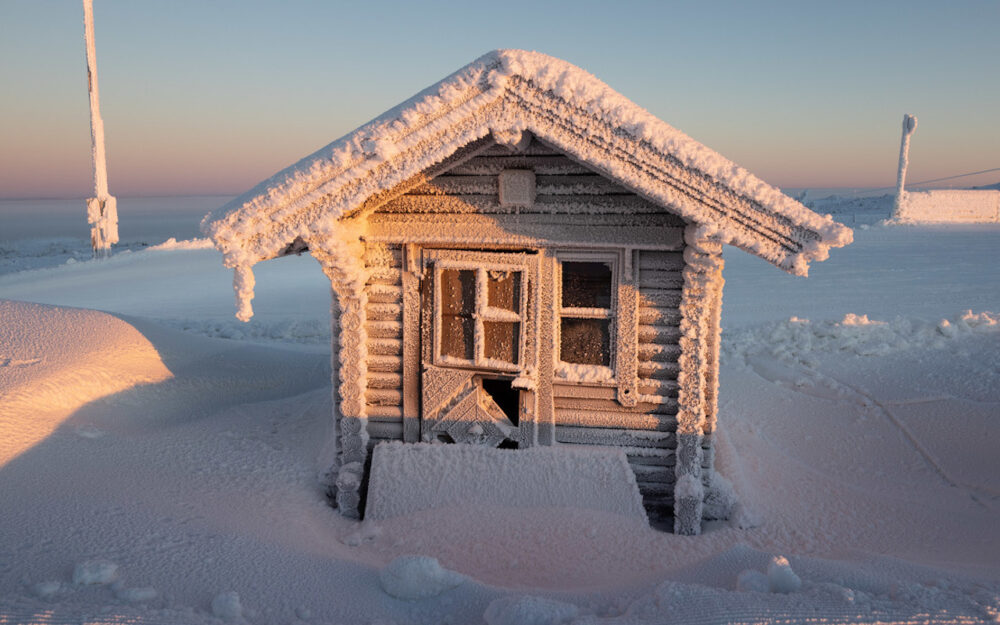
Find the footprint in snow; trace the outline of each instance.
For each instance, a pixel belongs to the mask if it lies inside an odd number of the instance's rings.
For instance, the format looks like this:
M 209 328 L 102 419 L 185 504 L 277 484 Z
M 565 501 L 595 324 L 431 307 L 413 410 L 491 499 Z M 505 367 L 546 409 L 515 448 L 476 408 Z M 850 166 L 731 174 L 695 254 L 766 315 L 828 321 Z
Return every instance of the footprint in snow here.
M 28 367 L 42 362 L 42 358 L 18 359 L 0 356 L 0 367 Z

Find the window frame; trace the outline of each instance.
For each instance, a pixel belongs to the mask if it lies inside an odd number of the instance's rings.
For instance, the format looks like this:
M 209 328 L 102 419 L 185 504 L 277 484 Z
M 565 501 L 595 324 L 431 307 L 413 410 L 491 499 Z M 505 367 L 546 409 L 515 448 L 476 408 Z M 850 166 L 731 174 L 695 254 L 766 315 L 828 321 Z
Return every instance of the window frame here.
M 499 253 L 479 253 L 472 257 L 463 258 L 458 254 L 436 254 L 432 257 L 433 345 L 432 363 L 439 366 L 514 373 L 520 372 L 526 364 L 527 333 L 532 330 L 528 317 L 531 267 L 516 255 Z M 473 360 L 441 354 L 442 320 L 441 273 L 446 270 L 473 271 L 475 275 L 473 349 Z M 513 363 L 497 359 L 490 359 L 485 356 L 485 321 L 516 323 L 520 325 L 518 334 L 517 361 Z M 488 274 L 492 271 L 502 271 L 520 274 L 518 310 L 514 311 L 488 306 Z
M 615 380 L 617 371 L 619 322 L 618 317 L 618 292 L 621 281 L 621 254 L 617 251 L 556 251 L 556 266 L 554 302 L 554 348 L 556 364 L 556 377 L 568 380 L 571 376 L 567 374 L 570 369 L 589 374 L 585 376 L 596 382 L 602 380 L 612 384 Z M 563 307 L 563 265 L 567 262 L 586 262 L 607 264 L 611 270 L 609 289 L 610 293 L 610 308 Z M 578 319 L 608 319 L 609 323 L 608 350 L 608 365 L 597 365 L 567 362 L 562 359 L 562 322 L 563 318 Z

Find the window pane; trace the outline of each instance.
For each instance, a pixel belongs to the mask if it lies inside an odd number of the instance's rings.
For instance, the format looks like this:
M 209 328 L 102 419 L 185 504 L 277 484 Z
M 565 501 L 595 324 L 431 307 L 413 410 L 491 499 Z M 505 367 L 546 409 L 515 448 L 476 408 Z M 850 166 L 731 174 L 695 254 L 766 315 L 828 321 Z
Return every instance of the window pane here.
M 473 317 L 475 310 L 475 272 L 471 270 L 462 270 L 446 269 L 441 271 L 440 290 L 441 312 L 441 331 L 440 344 L 441 354 L 472 361 L 474 357 L 474 342 L 475 322 Z
M 520 322 L 498 322 L 484 321 L 484 332 L 485 336 L 484 349 L 484 354 L 487 359 L 494 359 L 516 364 L 518 360 L 518 354 L 520 334 Z
M 561 344 L 560 357 L 563 362 L 581 364 L 610 366 L 610 319 L 580 319 L 563 317 L 561 321 Z
M 488 295 L 488 306 L 520 313 L 520 273 L 513 271 L 487 271 Z
M 475 323 L 473 319 L 454 316 L 446 316 L 442 316 L 440 347 L 442 356 L 449 356 L 470 361 L 474 359 L 474 333 Z
M 597 262 L 562 262 L 562 307 L 598 308 L 611 308 L 611 282 L 612 274 L 610 264 Z

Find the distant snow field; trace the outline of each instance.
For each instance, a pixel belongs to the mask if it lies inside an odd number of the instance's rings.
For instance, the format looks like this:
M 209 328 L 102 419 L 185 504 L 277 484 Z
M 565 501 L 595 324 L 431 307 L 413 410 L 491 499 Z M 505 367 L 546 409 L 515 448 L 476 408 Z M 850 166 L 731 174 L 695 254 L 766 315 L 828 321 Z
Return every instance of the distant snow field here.
M 319 480 L 331 421 L 329 283 L 309 255 L 266 262 L 256 268 L 255 316 L 248 325 L 235 320 L 231 272 L 221 267 L 220 254 L 196 235 L 199 217 L 225 198 L 144 201 L 130 224 L 129 200 L 120 200 L 122 246 L 108 261 L 90 261 L 86 225 L 59 203 L 4 201 L 0 245 L 0 623 L 47 623 L 584 624 L 804 622 L 817 623 L 1000 623 L 1000 225 L 886 226 L 892 198 L 884 197 L 804 199 L 808 205 L 855 228 L 855 242 L 814 267 L 808 280 L 787 275 L 738 250 L 727 248 L 717 465 L 741 501 L 730 522 L 714 522 L 697 538 L 670 535 L 606 508 L 450 505 L 359 523 L 341 517 L 327 505 Z

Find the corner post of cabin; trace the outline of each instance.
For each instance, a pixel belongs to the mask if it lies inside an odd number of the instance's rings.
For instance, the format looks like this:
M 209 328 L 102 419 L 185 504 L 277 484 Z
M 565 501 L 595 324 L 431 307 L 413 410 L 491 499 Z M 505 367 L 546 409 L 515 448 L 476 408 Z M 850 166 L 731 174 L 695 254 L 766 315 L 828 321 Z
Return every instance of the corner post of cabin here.
M 310 251 L 320 262 L 331 283 L 338 311 L 338 359 L 332 376 L 339 409 L 334 415 L 334 435 L 338 437 L 339 466 L 335 486 L 335 500 L 340 513 L 351 518 L 360 518 L 364 472 L 368 459 L 368 440 L 366 402 L 365 396 L 367 384 L 367 295 L 363 287 L 365 281 L 361 256 L 345 255 L 341 249 L 333 255 L 313 245 Z
M 705 369 L 705 397 L 706 417 L 704 431 L 707 440 L 703 446 L 708 457 L 705 464 L 710 468 L 714 466 L 714 446 L 709 443 L 717 425 L 721 331 L 721 313 L 724 282 L 723 274 L 724 262 L 721 256 L 721 244 L 704 240 L 701 246 L 709 252 L 709 258 L 714 264 L 710 271 L 708 284 L 709 288 L 706 296 L 709 313 L 707 317 L 708 344 L 706 349 L 707 365 Z
M 677 431 L 674 506 L 674 529 L 676 534 L 695 535 L 700 533 L 705 493 L 703 482 L 705 456 L 703 448 L 705 430 L 710 412 L 709 403 L 714 401 L 715 393 L 709 390 L 709 382 L 718 375 L 712 371 L 717 365 L 717 359 L 710 356 L 718 340 L 718 317 L 711 312 L 720 287 L 721 269 L 719 245 L 709 240 L 695 223 L 686 227 L 683 276 L 684 280 L 680 306 L 681 356 L 679 360 Z

